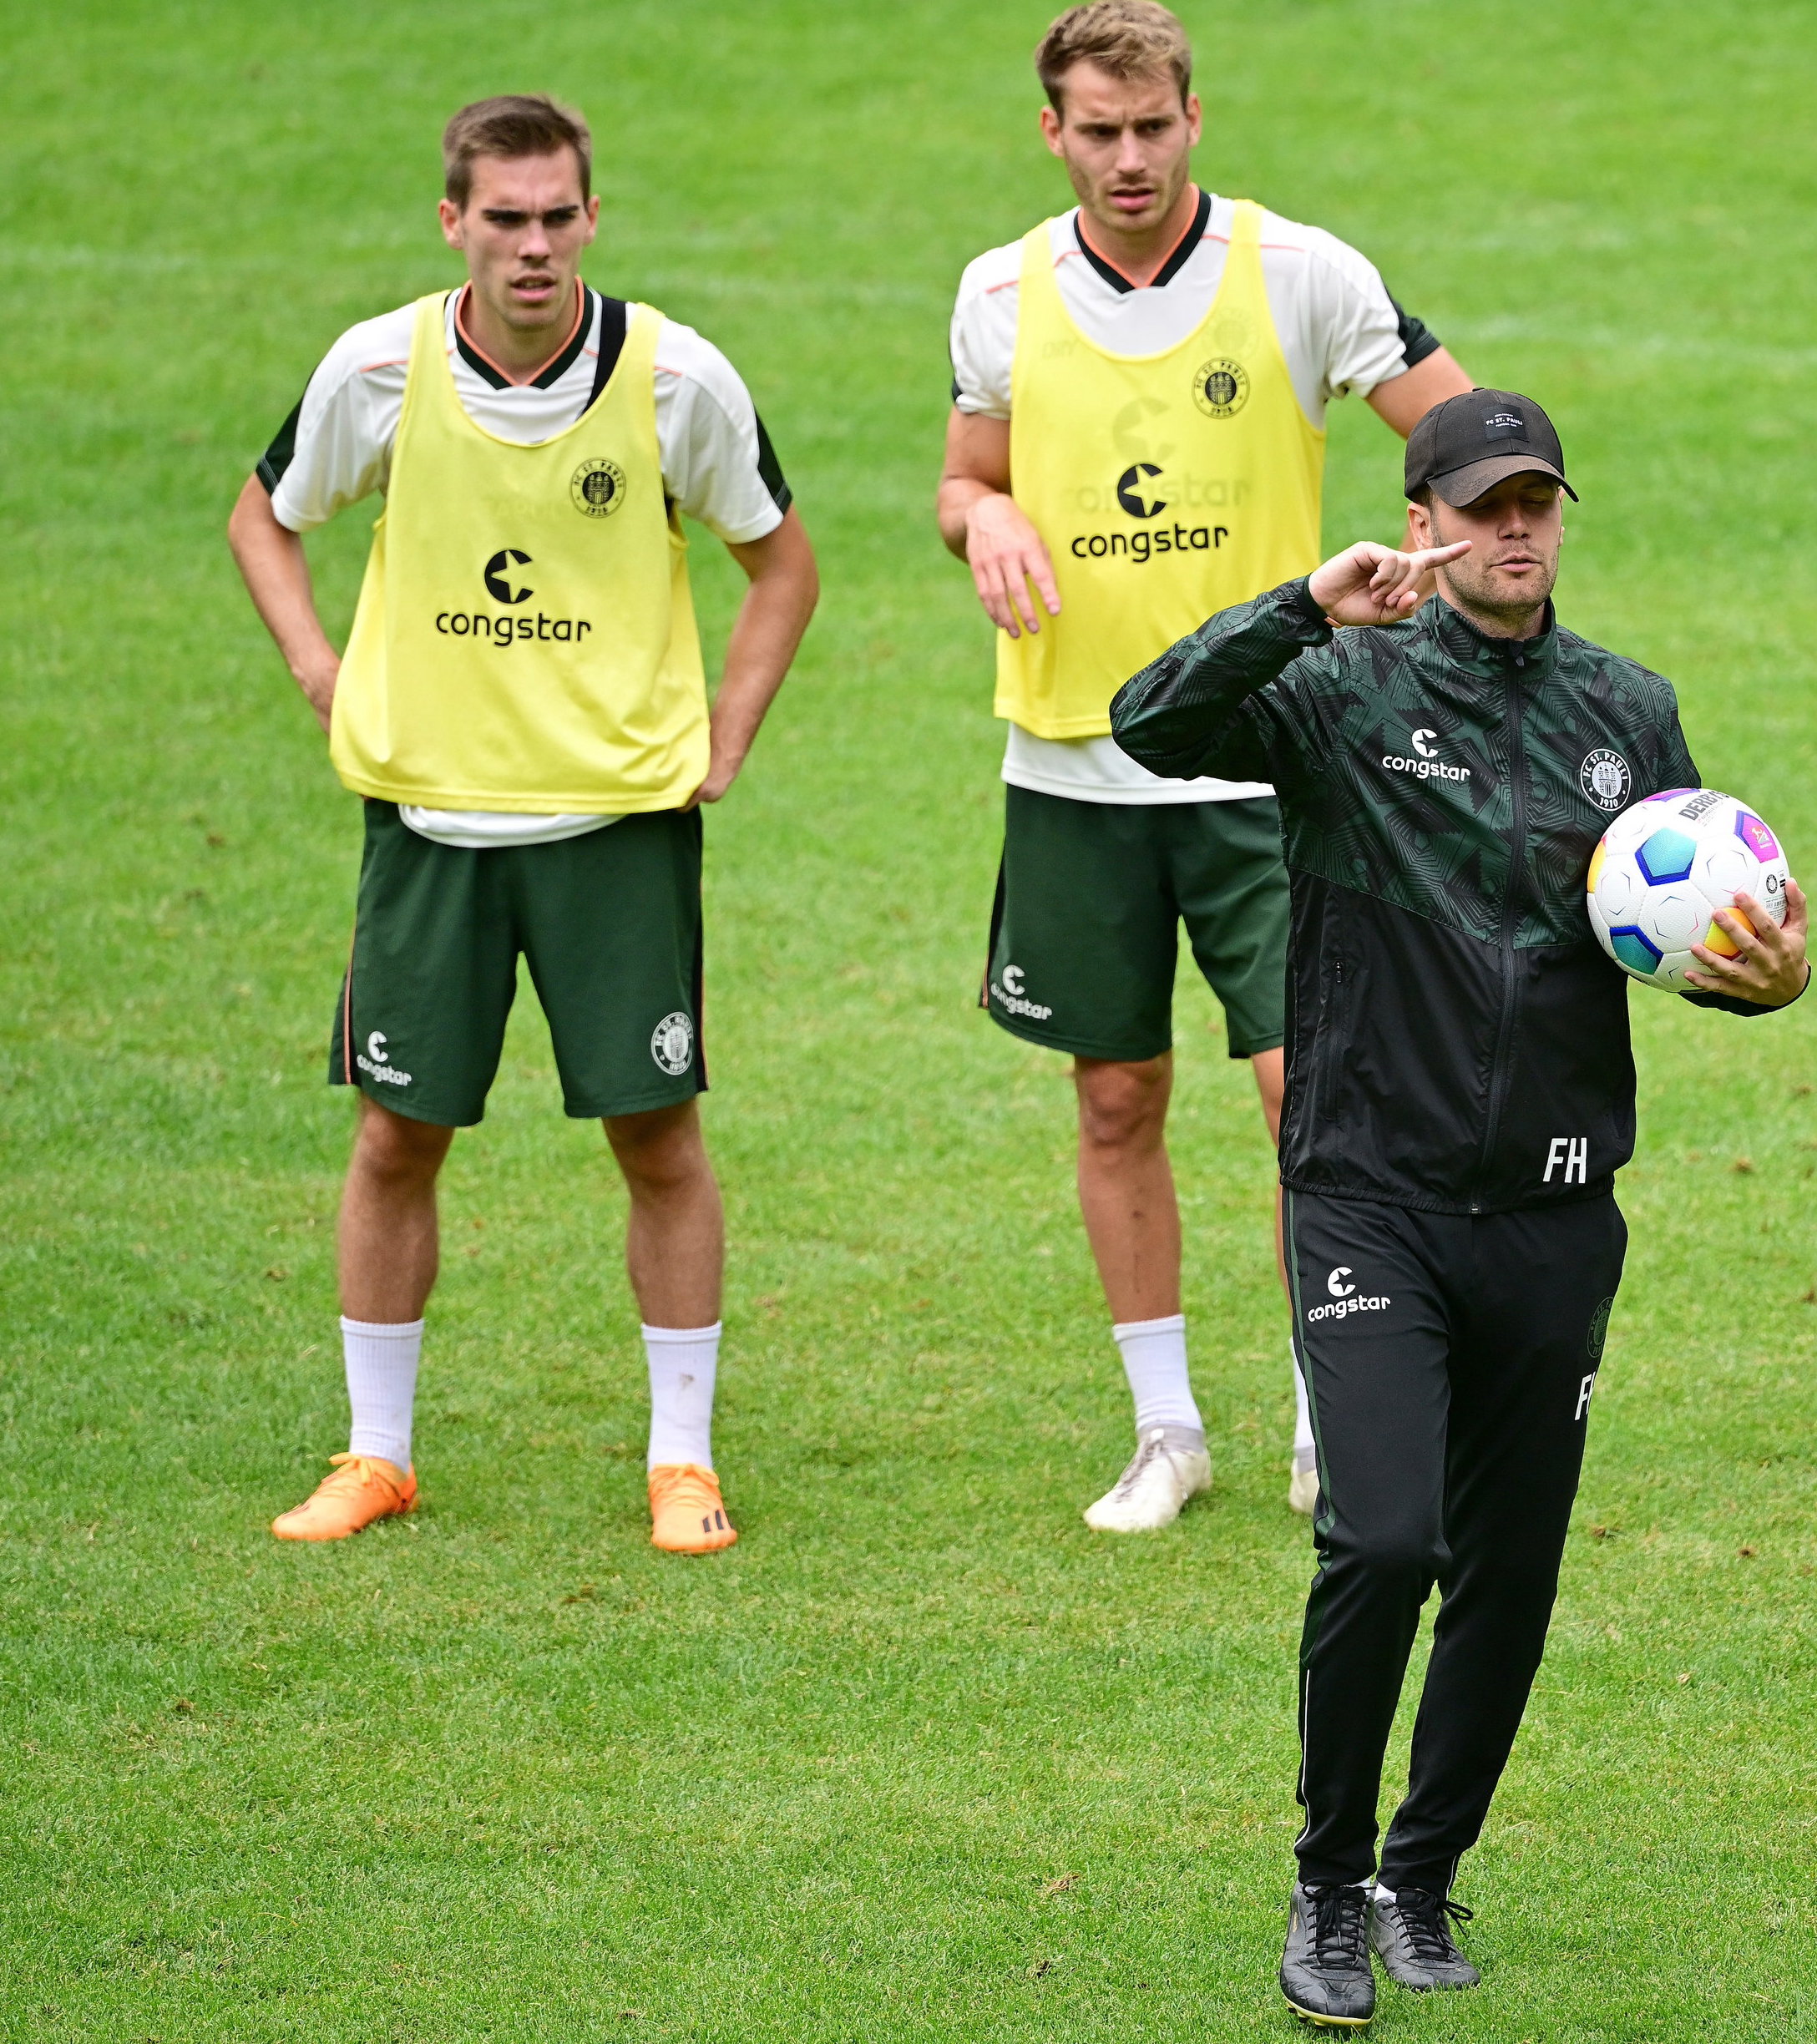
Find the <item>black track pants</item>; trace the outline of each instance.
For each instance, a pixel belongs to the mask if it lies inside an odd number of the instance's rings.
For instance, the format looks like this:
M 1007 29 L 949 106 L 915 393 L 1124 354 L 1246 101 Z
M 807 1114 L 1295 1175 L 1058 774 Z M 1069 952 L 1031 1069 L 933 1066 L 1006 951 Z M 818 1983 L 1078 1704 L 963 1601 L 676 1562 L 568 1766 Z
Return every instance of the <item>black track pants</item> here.
M 1375 1870 L 1376 1813 L 1384 1756 L 1421 1607 L 1435 1582 L 1442 1596 L 1412 1746 L 1410 1787 L 1382 1848 L 1383 1882 L 1447 1893 L 1460 1854 L 1477 1839 L 1541 1659 L 1583 1450 L 1587 1412 L 1626 1244 L 1626 1227 L 1612 1198 L 1475 1218 L 1425 1215 L 1400 1207 L 1289 1192 L 1286 1209 L 1298 1344 L 1313 1408 L 1321 1490 L 1314 1524 L 1319 1563 L 1307 1608 L 1301 1657 L 1300 1878 L 1308 1882 L 1361 1881 Z

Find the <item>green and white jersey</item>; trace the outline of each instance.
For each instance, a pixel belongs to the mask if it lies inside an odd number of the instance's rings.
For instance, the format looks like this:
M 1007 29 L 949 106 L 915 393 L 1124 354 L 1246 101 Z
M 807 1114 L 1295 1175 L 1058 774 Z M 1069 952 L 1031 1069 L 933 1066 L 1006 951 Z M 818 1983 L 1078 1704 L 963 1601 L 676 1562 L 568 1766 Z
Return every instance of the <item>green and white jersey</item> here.
M 300 534 L 317 528 L 347 507 L 386 489 L 402 407 L 414 313 L 408 305 L 352 327 L 334 343 L 257 467 L 279 523 Z M 763 538 L 780 523 L 792 496 L 747 389 L 727 357 L 692 328 L 665 318 L 657 337 L 653 392 L 664 488 L 671 501 L 726 543 L 741 544 Z M 625 305 L 581 286 L 573 331 L 561 349 L 528 383 L 514 383 L 472 342 L 458 315 L 464 292 L 449 292 L 445 325 L 448 364 L 463 410 L 488 434 L 524 446 L 549 439 L 574 426 L 615 365 L 625 334 Z M 615 819 L 595 815 L 547 817 L 405 808 L 405 822 L 422 834 L 458 847 L 548 842 L 599 828 Z
M 1363 395 L 1417 364 L 1441 345 L 1421 321 L 1402 310 L 1368 258 L 1328 232 L 1263 210 L 1260 256 L 1268 304 L 1293 389 L 1311 425 L 1323 428 L 1328 403 L 1348 394 Z M 1076 207 L 1049 223 L 1055 285 L 1070 318 L 1088 343 L 1113 355 L 1141 357 L 1173 348 L 1206 319 L 1224 278 L 1236 201 L 1202 190 L 1197 215 L 1172 254 L 1148 286 L 1136 288 L 1080 235 Z M 1007 783 L 1080 801 L 1139 805 L 1248 797 L 1268 792 L 1265 787 L 1208 777 L 1185 784 L 1147 774 L 1107 738 L 1044 739 L 1010 723 L 1002 776 Z M 1019 240 L 983 253 L 964 269 L 949 328 L 954 402 L 960 412 L 1008 420 L 1019 320 L 1022 245 Z

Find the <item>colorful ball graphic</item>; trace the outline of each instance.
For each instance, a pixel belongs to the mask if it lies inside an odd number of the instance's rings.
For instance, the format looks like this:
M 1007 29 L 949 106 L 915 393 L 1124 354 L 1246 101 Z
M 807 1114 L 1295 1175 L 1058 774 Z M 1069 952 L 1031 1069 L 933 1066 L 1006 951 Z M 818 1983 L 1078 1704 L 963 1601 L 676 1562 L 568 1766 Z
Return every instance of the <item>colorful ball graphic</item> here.
M 1747 893 L 1777 924 L 1784 919 L 1788 867 L 1774 832 L 1760 817 L 1728 795 L 1709 789 L 1678 789 L 1649 797 L 1612 821 L 1592 856 L 1587 879 L 1587 908 L 1592 926 L 1606 952 L 1632 977 L 1663 990 L 1687 991 L 1686 970 L 1698 968 L 1689 947 L 1697 942 L 1723 956 L 1733 956 L 1737 949 L 1713 918 L 1718 908 L 1733 909 L 1736 895 Z

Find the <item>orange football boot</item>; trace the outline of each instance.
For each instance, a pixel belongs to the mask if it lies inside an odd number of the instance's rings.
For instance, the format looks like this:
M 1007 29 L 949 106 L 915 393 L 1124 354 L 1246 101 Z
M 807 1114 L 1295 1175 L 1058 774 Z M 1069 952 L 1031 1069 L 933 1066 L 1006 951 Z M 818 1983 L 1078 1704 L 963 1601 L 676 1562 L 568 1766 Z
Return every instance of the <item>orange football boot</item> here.
M 731 1546 L 738 1536 L 726 1516 L 717 1476 L 712 1470 L 691 1464 L 660 1465 L 649 1470 L 648 1488 L 653 1524 L 651 1541 L 657 1547 L 676 1553 L 705 1553 Z
M 402 1470 L 382 1457 L 338 1454 L 330 1458 L 335 1470 L 307 1500 L 273 1520 L 271 1531 L 279 1539 L 325 1541 L 347 1538 L 381 1518 L 409 1514 L 417 1508 L 418 1491 L 413 1469 Z

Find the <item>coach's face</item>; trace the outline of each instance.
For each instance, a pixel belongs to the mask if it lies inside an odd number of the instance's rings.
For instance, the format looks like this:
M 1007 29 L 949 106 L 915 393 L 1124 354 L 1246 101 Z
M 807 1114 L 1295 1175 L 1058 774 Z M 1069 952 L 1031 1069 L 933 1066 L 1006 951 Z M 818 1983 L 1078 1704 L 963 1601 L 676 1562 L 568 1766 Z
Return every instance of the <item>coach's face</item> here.
M 1415 503 L 1409 508 L 1415 545 L 1423 548 L 1470 540 L 1472 550 L 1437 570 L 1440 589 L 1460 598 L 1464 606 L 1511 618 L 1536 610 L 1549 598 L 1556 584 L 1563 528 L 1561 490 L 1554 480 L 1535 472 L 1509 476 L 1465 507 L 1455 508 L 1434 497 L 1430 507 Z
M 1061 82 L 1061 109 L 1043 107 L 1040 118 L 1049 148 L 1065 161 L 1076 195 L 1089 218 L 1115 233 L 1141 233 L 1163 223 L 1179 200 L 1187 180 L 1190 150 L 1201 136 L 1201 108 L 1196 94 L 1183 101 L 1171 75 L 1164 72 L 1127 79 L 1116 78 L 1086 61 L 1070 67 Z
M 551 154 L 507 159 L 480 156 L 472 164 L 473 182 L 467 205 L 458 210 L 445 198 L 439 205 L 443 228 L 448 244 L 465 255 L 474 293 L 499 320 L 511 329 L 533 329 L 569 317 L 582 251 L 595 237 L 600 200 L 582 197 L 579 164 L 572 150 L 564 148 Z

